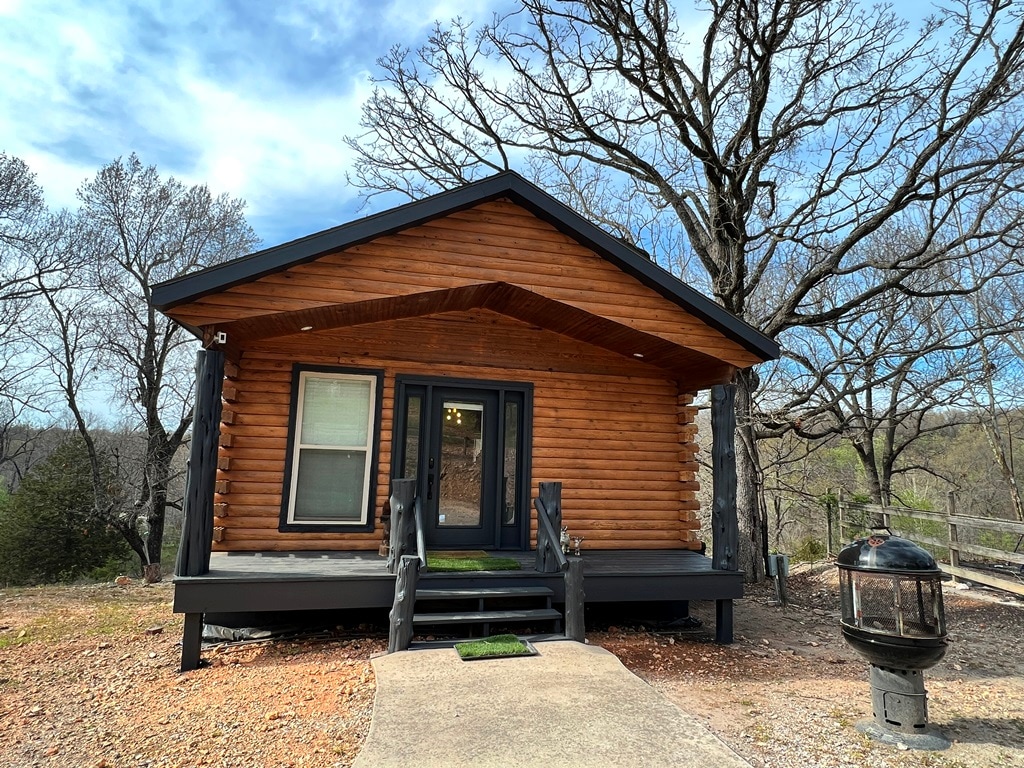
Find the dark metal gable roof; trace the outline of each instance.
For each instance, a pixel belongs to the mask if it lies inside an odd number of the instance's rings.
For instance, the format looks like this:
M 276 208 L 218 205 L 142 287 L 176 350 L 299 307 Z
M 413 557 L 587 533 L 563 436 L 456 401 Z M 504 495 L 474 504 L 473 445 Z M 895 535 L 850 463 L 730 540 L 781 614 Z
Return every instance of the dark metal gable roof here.
M 156 285 L 152 293 L 154 307 L 163 311 L 320 257 L 324 255 L 379 238 L 499 198 L 508 198 L 612 263 L 650 288 L 765 360 L 779 357 L 779 347 L 777 343 L 684 283 L 634 249 L 604 231 L 514 172 L 506 171 L 473 183 L 358 220 Z

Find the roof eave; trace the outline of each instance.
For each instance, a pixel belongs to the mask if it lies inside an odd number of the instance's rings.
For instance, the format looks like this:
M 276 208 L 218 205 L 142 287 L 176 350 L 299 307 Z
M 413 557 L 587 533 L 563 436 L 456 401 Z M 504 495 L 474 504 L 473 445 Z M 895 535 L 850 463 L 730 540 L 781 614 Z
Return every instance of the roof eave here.
M 427 222 L 502 197 L 507 197 L 573 239 L 593 250 L 645 285 L 697 317 L 763 360 L 777 359 L 781 351 L 777 343 L 700 293 L 686 285 L 654 262 L 585 219 L 565 205 L 512 171 L 506 171 L 485 179 L 352 222 L 156 285 L 152 292 L 153 305 L 164 313 L 172 308 L 317 258 Z

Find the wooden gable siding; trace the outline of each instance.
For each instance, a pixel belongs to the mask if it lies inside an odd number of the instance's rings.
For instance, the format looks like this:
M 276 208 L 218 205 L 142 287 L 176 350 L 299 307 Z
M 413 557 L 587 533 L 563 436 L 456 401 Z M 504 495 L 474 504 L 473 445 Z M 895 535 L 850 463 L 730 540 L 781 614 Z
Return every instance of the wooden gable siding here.
M 376 549 L 382 533 L 280 533 L 278 526 L 285 470 L 292 368 L 293 362 L 385 370 L 375 516 L 377 520 L 388 494 L 396 375 L 533 382 L 534 392 L 531 494 L 536 495 L 539 481 L 563 481 L 564 523 L 591 548 L 698 548 L 695 426 L 689 397 L 654 367 L 492 313 L 476 311 L 288 337 L 265 342 L 247 350 L 228 384 L 218 478 L 216 526 L 225 529 L 217 550 L 259 550 Z
M 503 201 L 495 201 L 333 254 L 169 310 L 171 317 L 193 326 L 209 326 L 275 312 L 283 312 L 493 282 L 507 282 L 555 300 L 743 367 L 760 360 L 752 353 L 519 206 Z

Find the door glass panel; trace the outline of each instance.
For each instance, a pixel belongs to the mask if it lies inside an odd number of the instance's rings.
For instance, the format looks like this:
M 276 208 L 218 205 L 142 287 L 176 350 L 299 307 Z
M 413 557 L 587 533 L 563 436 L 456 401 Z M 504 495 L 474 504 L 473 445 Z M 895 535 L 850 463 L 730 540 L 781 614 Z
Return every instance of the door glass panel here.
M 518 408 L 518 402 L 507 402 L 505 406 L 504 421 L 503 470 L 503 496 L 502 525 L 513 525 L 516 521 L 517 500 L 516 495 L 516 482 L 518 474 L 518 427 L 519 423 Z
M 484 407 L 482 403 L 461 402 L 444 400 L 441 419 L 441 448 L 437 520 L 438 527 L 478 527 L 482 524 L 481 509 L 483 478 L 483 443 Z
M 410 395 L 407 400 L 405 427 L 404 461 L 402 478 L 413 479 L 417 478 L 418 470 L 422 398 L 418 395 Z

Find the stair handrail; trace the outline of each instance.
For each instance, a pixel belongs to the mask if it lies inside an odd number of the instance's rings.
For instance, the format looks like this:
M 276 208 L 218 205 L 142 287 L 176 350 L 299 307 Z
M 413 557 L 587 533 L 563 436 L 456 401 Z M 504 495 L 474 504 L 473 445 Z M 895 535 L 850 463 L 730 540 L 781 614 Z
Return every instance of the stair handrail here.
M 427 569 L 427 551 L 425 541 L 425 532 L 423 520 L 423 514 L 421 497 L 417 495 L 414 502 L 414 519 L 417 553 L 420 563 L 421 569 Z

